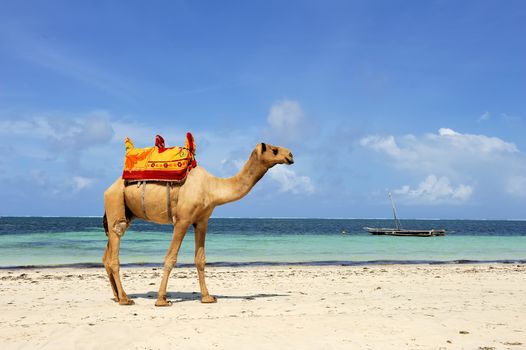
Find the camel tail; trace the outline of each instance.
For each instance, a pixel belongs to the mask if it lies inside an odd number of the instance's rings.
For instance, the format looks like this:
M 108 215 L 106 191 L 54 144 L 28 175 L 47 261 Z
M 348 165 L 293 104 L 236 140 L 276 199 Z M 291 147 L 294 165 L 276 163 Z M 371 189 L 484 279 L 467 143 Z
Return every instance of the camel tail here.
M 109 233 L 107 217 L 106 213 L 104 213 L 103 218 L 103 225 L 106 235 L 107 237 Z

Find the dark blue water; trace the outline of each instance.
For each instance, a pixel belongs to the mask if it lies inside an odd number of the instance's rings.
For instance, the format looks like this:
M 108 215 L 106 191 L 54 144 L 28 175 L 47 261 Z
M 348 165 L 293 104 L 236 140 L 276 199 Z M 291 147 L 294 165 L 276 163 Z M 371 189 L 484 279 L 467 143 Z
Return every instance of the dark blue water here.
M 368 226 L 393 227 L 393 221 L 388 219 L 249 219 L 227 218 L 211 218 L 209 225 L 208 234 L 248 234 L 252 235 L 263 234 L 296 234 L 301 235 L 340 234 L 343 229 L 353 235 L 368 235 L 362 228 Z M 15 235 L 39 233 L 88 232 L 96 231 L 104 233 L 102 226 L 102 219 L 98 217 L 0 217 L 0 235 Z M 405 220 L 401 222 L 405 229 L 431 228 L 446 228 L 449 234 L 475 236 L 526 236 L 526 221 L 478 220 Z M 142 221 L 134 221 L 130 230 L 137 232 L 172 232 L 172 225 L 159 225 Z
M 407 220 L 402 222 L 405 229 L 444 228 L 448 230 L 446 237 L 391 237 L 373 236 L 362 230 L 364 226 L 392 227 L 392 220 L 348 219 L 211 219 L 206 242 L 207 262 L 218 265 L 259 264 L 356 264 L 390 262 L 402 263 L 429 262 L 437 263 L 467 261 L 526 261 L 526 221 L 444 220 Z M 0 266 L 57 265 L 83 264 L 88 265 L 99 265 L 107 241 L 100 218 L 69 218 L 1 217 L 0 222 Z M 172 227 L 168 225 L 158 225 L 136 220 L 125 234 L 121 244 L 121 264 L 161 264 L 171 239 Z M 192 264 L 194 244 L 192 228 L 183 242 L 178 262 L 184 264 Z

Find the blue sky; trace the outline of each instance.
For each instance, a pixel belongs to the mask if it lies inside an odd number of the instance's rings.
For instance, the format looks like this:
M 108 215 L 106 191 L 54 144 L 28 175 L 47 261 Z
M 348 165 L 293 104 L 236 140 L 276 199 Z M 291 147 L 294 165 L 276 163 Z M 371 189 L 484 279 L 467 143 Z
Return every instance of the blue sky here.
M 0 2 L 0 197 L 0 215 L 102 215 L 102 192 L 122 171 L 125 135 L 131 137 L 138 147 L 153 145 L 155 133 L 162 134 L 169 146 L 182 144 L 187 130 L 196 136 L 199 164 L 218 176 L 227 177 L 235 174 L 258 142 L 266 142 L 291 148 L 296 158 L 294 166 L 275 166 L 244 200 L 215 209 L 215 217 L 390 217 L 387 191 L 392 191 L 402 218 L 469 218 L 526 219 L 526 24 L 526 4 L 522 1 L 134 1 L 123 2 L 79 1 Z

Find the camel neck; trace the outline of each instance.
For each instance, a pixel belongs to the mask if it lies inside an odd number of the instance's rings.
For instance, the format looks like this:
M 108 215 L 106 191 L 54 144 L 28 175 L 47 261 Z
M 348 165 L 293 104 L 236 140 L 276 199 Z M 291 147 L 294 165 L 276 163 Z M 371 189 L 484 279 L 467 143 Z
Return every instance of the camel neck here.
M 214 194 L 215 194 L 214 202 L 216 205 L 220 205 L 238 200 L 245 196 L 264 175 L 268 169 L 264 166 L 261 163 L 257 158 L 256 152 L 253 152 L 248 160 L 238 174 L 232 177 L 224 179 L 222 178 L 217 178 Z

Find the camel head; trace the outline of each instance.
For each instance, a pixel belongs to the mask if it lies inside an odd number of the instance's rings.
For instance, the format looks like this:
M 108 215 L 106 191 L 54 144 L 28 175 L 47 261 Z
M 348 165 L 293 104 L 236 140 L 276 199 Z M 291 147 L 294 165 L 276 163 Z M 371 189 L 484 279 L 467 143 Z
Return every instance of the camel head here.
M 285 148 L 264 143 L 261 143 L 256 147 L 255 152 L 259 156 L 259 160 L 269 168 L 270 168 L 277 164 L 287 164 L 289 165 L 294 163 L 293 156 L 289 149 Z

